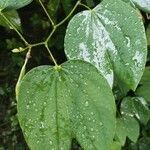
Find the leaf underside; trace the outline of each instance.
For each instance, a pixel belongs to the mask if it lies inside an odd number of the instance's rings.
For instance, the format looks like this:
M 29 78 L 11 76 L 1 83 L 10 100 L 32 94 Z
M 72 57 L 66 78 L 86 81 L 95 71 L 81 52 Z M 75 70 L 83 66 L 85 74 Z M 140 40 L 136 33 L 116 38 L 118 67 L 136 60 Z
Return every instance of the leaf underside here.
M 135 10 L 127 4 L 119 0 L 105 0 L 94 9 L 81 12 L 74 16 L 70 22 L 67 29 L 65 39 L 65 50 L 66 54 L 69 59 L 82 59 L 91 63 L 96 66 L 107 80 L 112 88 L 114 78 L 117 83 L 120 90 L 125 91 L 129 89 L 135 90 L 139 82 L 144 70 L 146 59 L 147 51 L 146 38 L 144 28 L 142 21 Z
M 28 144 L 31 149 L 41 150 L 44 147 L 45 150 L 51 149 L 60 150 L 69 150 L 71 146 L 71 142 L 72 138 L 76 138 L 82 147 L 86 150 L 91 150 L 95 149 L 100 150 L 106 150 L 110 149 L 111 144 L 113 140 L 115 127 L 115 104 L 113 96 L 110 88 L 106 81 L 99 73 L 97 69 L 87 62 L 73 60 L 65 63 L 61 66 L 62 68 L 58 70 L 49 66 L 41 66 L 34 69 L 25 75 L 21 83 L 18 96 L 18 115 L 19 121 L 25 137 Z

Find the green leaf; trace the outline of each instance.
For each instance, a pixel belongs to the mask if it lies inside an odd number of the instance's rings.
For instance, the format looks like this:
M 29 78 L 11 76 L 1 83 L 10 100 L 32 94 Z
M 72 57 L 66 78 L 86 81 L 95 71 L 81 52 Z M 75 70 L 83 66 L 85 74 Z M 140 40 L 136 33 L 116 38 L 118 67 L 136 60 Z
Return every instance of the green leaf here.
M 131 117 L 132 116 L 127 116 L 123 115 L 122 117 L 117 119 L 116 135 L 116 136 L 118 140 L 121 143 L 122 147 L 125 143 L 126 137 L 127 137 L 134 142 L 136 142 L 139 136 L 139 125 L 135 118 Z
M 34 150 L 38 150 L 45 149 L 50 149 L 61 150 L 59 149 L 69 150 L 71 145 L 71 140 L 75 137 L 82 147 L 87 150 L 95 149 L 100 150 L 106 150 L 110 149 L 111 144 L 113 140 L 115 127 L 115 104 L 113 96 L 110 88 L 106 81 L 99 73 L 97 69 L 87 62 L 79 61 L 74 61 L 65 62 L 61 67 L 41 66 L 34 69 L 27 73 L 23 79 L 20 86 L 18 97 L 18 116 L 20 124 L 25 136 L 27 142 L 30 148 Z
M 27 5 L 33 1 L 31 0 L 0 0 L 0 11 L 1 11 L 5 9 L 9 10 L 12 9 L 18 9 Z
M 150 47 L 150 24 L 149 24 L 146 30 L 147 39 L 147 43 Z
M 139 142 L 139 150 L 149 150 L 150 146 L 150 137 L 144 137 L 140 139 Z
M 119 142 L 115 141 L 112 143 L 111 150 L 121 150 L 121 146 Z
M 72 0 L 61 0 L 62 5 L 66 15 L 68 15 L 71 11 L 73 7 Z
M 144 70 L 146 60 L 147 50 L 146 38 L 145 31 L 142 21 L 136 11 L 131 7 L 127 4 L 119 0 L 103 0 L 102 3 L 92 10 L 83 11 L 74 16 L 70 22 L 67 29 L 65 39 L 65 50 L 66 54 L 69 59 L 83 59 L 91 63 L 97 67 L 105 78 L 112 87 L 113 81 L 113 74 L 115 75 L 114 77 L 117 81 L 120 90 L 125 91 L 129 89 L 135 90 L 139 82 Z
M 140 83 L 141 85 L 138 89 L 137 87 L 136 94 L 136 95 L 144 98 L 149 104 L 150 106 L 150 91 L 149 93 L 150 89 L 150 67 L 146 67 L 145 70 L 144 74 L 143 75 Z
M 92 0 L 86 0 L 87 6 L 90 7 L 94 7 L 94 1 Z
M 150 13 L 150 0 L 132 0 L 137 7 L 145 12 Z
M 53 16 L 55 16 L 59 7 L 60 1 L 61 0 L 49 0 L 49 1 L 47 5 L 48 11 L 51 17 L 56 18 Z
M 19 30 L 21 30 L 21 22 L 18 14 L 16 10 L 10 10 L 12 11 L 3 12 L 3 14 L 7 17 L 10 22 L 12 22 L 15 27 Z M 2 26 L 11 28 L 10 25 L 6 23 L 2 16 L 0 16 L 0 25 Z
M 149 109 L 146 102 L 143 98 L 137 97 L 128 97 L 124 98 L 121 104 L 121 113 L 128 116 L 136 116 L 136 117 L 141 123 L 146 124 L 147 124 L 147 123 L 150 118 Z

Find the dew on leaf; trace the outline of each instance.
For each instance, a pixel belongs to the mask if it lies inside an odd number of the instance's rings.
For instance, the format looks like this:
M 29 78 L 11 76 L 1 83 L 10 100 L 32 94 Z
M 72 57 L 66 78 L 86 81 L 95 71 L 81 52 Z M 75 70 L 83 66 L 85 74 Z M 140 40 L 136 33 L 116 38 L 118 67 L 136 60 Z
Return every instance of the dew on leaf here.
M 85 125 L 84 127 L 85 131 L 87 128 Z
M 51 140 L 49 142 L 51 146 L 53 144 Z
M 126 36 L 125 39 L 126 37 L 126 41 L 127 47 L 130 47 L 130 38 Z
M 135 113 L 135 116 L 138 117 L 136 118 L 140 120 L 140 117 L 138 113 Z
M 85 103 L 86 108 L 88 105 L 89 107 L 89 102 L 87 100 Z
M 93 127 L 92 129 L 91 127 L 91 131 L 94 131 Z
M 26 109 L 29 109 L 29 105 L 28 106 L 27 104 Z

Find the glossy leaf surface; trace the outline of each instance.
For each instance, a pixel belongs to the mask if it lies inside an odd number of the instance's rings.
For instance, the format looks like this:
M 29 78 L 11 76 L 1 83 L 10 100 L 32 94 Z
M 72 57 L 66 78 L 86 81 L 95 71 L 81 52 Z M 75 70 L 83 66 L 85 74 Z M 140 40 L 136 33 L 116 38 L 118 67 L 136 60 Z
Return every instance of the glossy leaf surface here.
M 34 69 L 27 73 L 23 79 L 20 86 L 18 97 L 18 116 L 20 124 L 25 136 L 27 142 L 30 148 L 34 150 L 34 149 L 39 150 L 43 149 L 43 145 L 45 150 L 50 149 L 61 150 L 59 149 L 69 150 L 71 146 L 71 142 L 72 138 L 76 138 L 77 140 L 84 149 L 89 150 L 97 149 L 100 150 L 106 150 L 110 149 L 111 144 L 113 140 L 115 127 L 115 104 L 113 96 L 110 88 L 106 80 L 101 76 L 96 68 L 90 64 L 82 61 L 70 61 L 65 63 L 59 68 L 53 68 L 50 66 L 41 66 Z
M 144 67 L 145 66 L 147 50 L 146 39 L 144 28 L 142 21 L 136 11 L 131 7 L 127 4 L 119 0 L 105 0 L 91 11 L 89 10 L 81 12 L 74 16 L 70 22 L 68 28 L 66 32 L 65 43 L 65 52 L 69 59 L 83 59 L 91 63 L 97 67 L 105 78 L 107 79 L 108 83 L 112 86 L 114 77 L 117 82 L 119 88 L 123 91 L 129 89 L 135 90 L 138 84 L 143 73 Z
M 27 5 L 33 1 L 31 0 L 0 0 L 0 10 L 9 9 L 18 9 Z

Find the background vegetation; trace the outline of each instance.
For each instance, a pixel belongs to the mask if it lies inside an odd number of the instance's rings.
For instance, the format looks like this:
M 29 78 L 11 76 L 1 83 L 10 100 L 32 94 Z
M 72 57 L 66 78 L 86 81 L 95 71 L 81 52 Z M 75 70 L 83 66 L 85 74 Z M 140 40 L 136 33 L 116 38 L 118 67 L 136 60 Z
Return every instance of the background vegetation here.
M 17 111 L 16 110 L 15 87 L 21 68 L 23 64 L 26 52 L 20 53 L 12 53 L 12 49 L 22 46 L 23 44 L 19 37 L 17 35 L 9 26 L 2 23 L 0 18 L 0 150 L 6 149 L 11 150 L 15 149 L 19 150 L 28 149 L 23 137 L 22 132 L 18 124 L 18 121 L 16 115 Z M 20 29 L 26 39 L 32 43 L 43 41 L 48 35 L 51 29 L 51 26 L 44 12 L 38 2 L 35 0 L 29 5 L 21 9 L 17 10 L 19 18 L 15 16 L 15 19 L 21 19 L 21 25 L 18 21 L 17 25 Z M 72 0 L 69 4 L 66 0 L 43 0 L 44 4 L 47 8 L 48 12 L 56 23 L 61 21 L 72 9 L 76 2 L 76 0 Z M 66 23 L 59 27 L 48 44 L 51 49 L 54 56 L 59 64 L 66 61 L 66 57 L 64 53 L 64 40 L 65 32 L 69 19 Z M 127 140 L 124 149 L 130 150 L 138 150 L 136 149 L 144 150 L 148 150 L 150 146 L 150 121 L 145 125 L 141 124 L 140 135 L 139 139 L 136 144 L 131 142 L 130 140 Z M 31 58 L 26 68 L 29 70 L 34 67 L 40 65 L 45 64 L 49 64 L 49 58 L 46 50 L 42 47 L 37 47 L 32 50 Z M 150 22 L 149 18 L 147 14 L 143 12 L 141 13 L 147 34 L 148 44 L 149 51 L 150 49 Z M 99 2 L 99 0 L 83 0 L 83 2 L 91 8 L 95 7 Z M 75 14 L 84 9 L 81 5 L 74 13 Z M 150 64 L 150 56 L 148 54 L 147 64 L 147 68 Z M 78 144 L 73 144 L 73 149 L 79 149 Z M 136 94 L 131 91 L 128 95 L 132 95 Z M 52 60 L 50 64 L 53 64 Z

